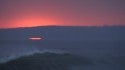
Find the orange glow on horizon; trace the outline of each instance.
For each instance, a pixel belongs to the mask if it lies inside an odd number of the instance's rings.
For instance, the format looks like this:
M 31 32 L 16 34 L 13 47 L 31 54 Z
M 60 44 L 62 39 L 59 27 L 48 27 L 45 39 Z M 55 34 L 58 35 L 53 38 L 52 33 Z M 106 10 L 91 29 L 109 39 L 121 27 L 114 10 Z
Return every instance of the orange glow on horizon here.
M 14 27 L 12 28 L 17 27 L 28 27 L 41 26 L 55 25 L 57 24 L 57 21 L 52 18 L 48 18 L 36 16 L 27 16 L 29 17 L 25 17 L 17 18 L 6 22 L 10 24 L 6 25 L 7 28 Z
M 109 21 L 109 19 L 105 19 L 101 20 L 95 19 L 84 18 L 83 20 L 81 19 L 76 19 L 74 20 L 70 19 L 61 17 L 63 18 L 56 18 L 59 17 L 55 14 L 56 15 L 37 15 L 36 13 L 34 14 L 22 14 L 12 18 L 12 19 L 7 20 L 9 21 L 4 20 L 0 20 L 1 26 L 0 24 L 0 28 L 13 28 L 24 27 L 28 27 L 43 26 L 52 26 L 50 25 L 55 26 L 53 25 L 60 26 L 102 26 L 109 25 L 107 26 L 116 25 L 124 25 L 124 23 L 122 24 L 118 24 L 116 23 L 120 23 L 119 19 L 115 20 L 116 21 L 114 24 L 113 21 L 114 23 L 114 19 L 110 19 Z M 105 24 L 107 23 L 113 23 L 113 24 Z
M 39 26 L 51 25 L 51 24 L 56 22 L 53 21 L 48 19 L 47 21 L 47 19 L 43 19 L 33 18 L 34 19 L 29 19 L 17 20 L 15 23 L 16 26 L 19 27 L 23 26 L 26 27 Z

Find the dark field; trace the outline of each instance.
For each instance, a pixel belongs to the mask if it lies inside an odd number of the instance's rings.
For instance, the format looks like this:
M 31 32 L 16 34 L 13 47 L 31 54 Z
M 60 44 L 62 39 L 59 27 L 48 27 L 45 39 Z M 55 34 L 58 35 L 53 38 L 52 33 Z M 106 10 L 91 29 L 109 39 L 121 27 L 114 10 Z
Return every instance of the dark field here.
M 12 41 L 10 42 L 5 42 L 1 43 L 0 52 L 1 52 L 0 56 L 0 60 L 2 63 L 9 62 L 7 61 L 12 62 L 11 64 L 18 67 L 16 64 L 16 63 L 21 65 L 22 66 L 20 62 L 16 61 L 18 62 L 14 63 L 14 65 L 12 61 L 17 59 L 17 61 L 19 57 L 24 58 L 21 56 L 26 56 L 31 55 L 35 53 L 43 53 L 47 52 L 60 54 L 60 56 L 58 59 L 63 58 L 65 59 L 63 60 L 58 61 L 58 62 L 63 64 L 64 67 L 62 68 L 61 64 L 60 66 L 56 61 L 53 61 L 54 65 L 55 63 L 57 67 L 55 68 L 53 68 L 53 64 L 49 63 L 50 60 L 47 59 L 56 59 L 58 58 L 52 57 L 47 58 L 43 56 L 39 58 L 45 58 L 46 58 L 46 61 L 45 63 L 48 63 L 48 65 L 43 64 L 41 63 L 40 66 L 44 66 L 44 65 L 46 66 L 42 68 L 40 69 L 45 70 L 80 70 L 124 70 L 125 68 L 125 50 L 124 52 L 125 46 L 124 48 L 125 44 L 124 41 Z M 82 62 L 79 64 L 75 64 L 74 62 L 78 62 L 79 63 L 79 60 L 75 59 L 76 60 L 72 60 L 73 58 L 68 59 L 63 56 L 61 56 L 62 53 L 68 53 L 72 55 L 76 55 L 76 57 L 74 58 L 80 57 L 84 59 L 82 60 L 86 63 Z M 36 67 L 32 66 L 34 63 L 32 63 L 33 59 L 31 62 L 27 62 L 31 60 L 26 59 L 28 60 L 24 60 L 24 62 L 28 63 L 31 67 L 31 69 L 29 68 L 31 70 L 36 70 L 36 68 L 38 65 Z M 64 61 L 70 61 L 71 59 L 72 61 L 68 67 L 67 68 L 67 63 L 61 62 Z M 13 70 L 15 69 L 11 69 L 11 65 L 5 64 L 4 67 L 6 68 L 6 66 L 10 66 L 10 69 L 5 69 L 6 70 Z M 28 68 L 23 66 L 23 70 L 27 69 Z M 38 64 L 40 62 L 42 61 L 38 60 L 37 59 Z M 17 69 L 20 70 L 21 68 Z M 51 67 L 49 68 L 47 67 Z M 40 70 L 39 68 L 38 70 Z

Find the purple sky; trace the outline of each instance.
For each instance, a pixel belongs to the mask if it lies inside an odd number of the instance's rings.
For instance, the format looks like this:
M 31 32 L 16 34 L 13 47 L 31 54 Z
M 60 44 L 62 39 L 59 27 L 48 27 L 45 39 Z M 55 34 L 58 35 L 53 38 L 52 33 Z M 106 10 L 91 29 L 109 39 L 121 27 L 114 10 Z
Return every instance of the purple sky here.
M 5 28 L 22 27 L 38 26 L 53 25 L 61 25 L 66 26 L 64 25 L 73 26 L 90 26 L 115 25 L 125 25 L 125 0 L 0 0 L 0 28 Z

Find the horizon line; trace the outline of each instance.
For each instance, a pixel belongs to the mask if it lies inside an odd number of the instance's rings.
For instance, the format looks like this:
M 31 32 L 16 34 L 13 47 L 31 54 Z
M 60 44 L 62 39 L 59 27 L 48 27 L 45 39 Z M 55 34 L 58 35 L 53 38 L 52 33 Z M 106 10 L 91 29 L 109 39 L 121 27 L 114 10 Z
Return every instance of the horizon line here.
M 69 25 L 46 25 L 44 26 L 32 26 L 24 27 L 26 26 L 18 27 L 6 27 L 0 28 L 1 29 L 12 29 L 25 28 L 31 28 L 44 27 L 125 27 L 125 25 L 102 25 L 98 26 L 94 25 L 89 25 L 87 26 L 88 25 L 84 26 L 77 25 L 79 26 Z

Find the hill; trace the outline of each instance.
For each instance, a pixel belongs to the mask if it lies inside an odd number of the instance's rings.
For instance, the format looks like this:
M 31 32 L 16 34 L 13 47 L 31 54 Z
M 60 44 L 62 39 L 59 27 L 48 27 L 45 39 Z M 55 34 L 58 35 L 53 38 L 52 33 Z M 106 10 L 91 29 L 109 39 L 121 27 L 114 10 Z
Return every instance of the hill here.
M 4 29 L 0 29 L 0 40 L 26 40 L 31 36 L 39 36 L 43 37 L 44 40 L 55 40 L 70 41 L 77 41 L 86 40 L 84 41 L 89 40 L 87 41 L 96 40 L 107 40 L 105 41 L 109 40 L 116 41 L 114 40 L 118 41 L 121 40 L 125 40 L 125 27 L 123 26 L 112 26 L 96 27 L 87 27 L 83 26 L 85 27 L 79 26 L 42 26 L 44 27 L 40 26 L 42 27 L 34 27 L 24 28 L 20 28 Z
M 86 64 L 87 62 L 84 58 L 70 54 L 66 53 L 61 54 L 55 53 L 51 53 L 48 52 L 44 53 L 36 53 L 32 55 L 24 56 L 21 57 L 10 61 L 6 63 L 0 64 L 0 70 L 67 70 L 68 68 L 69 67 L 73 65 L 77 65 Z

